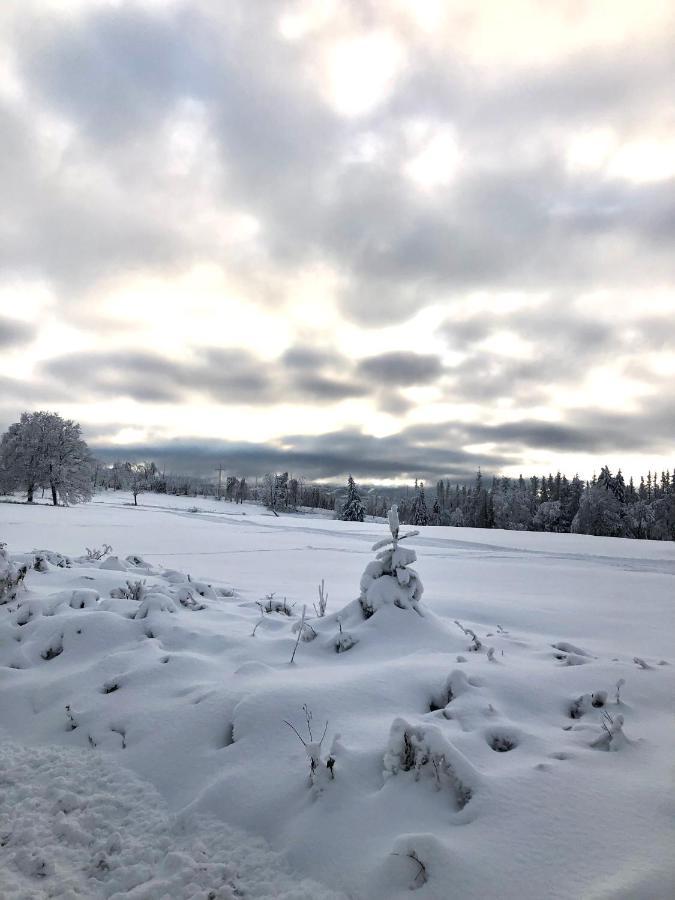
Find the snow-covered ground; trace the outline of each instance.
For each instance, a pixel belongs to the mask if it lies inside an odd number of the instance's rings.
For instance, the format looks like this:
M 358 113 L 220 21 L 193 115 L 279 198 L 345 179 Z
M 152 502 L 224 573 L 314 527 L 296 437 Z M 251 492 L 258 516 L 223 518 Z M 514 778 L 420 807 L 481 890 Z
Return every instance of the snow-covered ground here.
M 671 766 L 673 747 L 675 544 L 567 535 L 428 528 L 411 541 L 425 590 L 419 612 L 386 605 L 365 621 L 354 601 L 374 543 L 387 535 L 384 523 L 342 523 L 323 517 L 273 516 L 255 506 L 145 494 L 134 509 L 126 496 L 111 494 L 70 509 L 0 503 L 0 537 L 17 563 L 45 550 L 39 571 L 31 567 L 16 600 L 0 607 L 0 896 L 94 898 L 320 897 L 419 898 L 667 898 L 674 888 Z M 285 720 L 307 738 L 303 704 L 311 710 L 314 741 L 329 726 L 318 756 L 335 758 L 333 779 L 322 761 L 310 785 L 308 754 Z M 301 642 L 290 666 L 302 604 L 312 613 L 322 577 L 329 593 L 327 617 L 310 620 L 317 638 Z M 113 557 L 59 566 L 59 553 L 74 558 L 106 543 L 113 544 Z M 257 602 L 272 592 L 292 613 L 261 614 Z M 146 581 L 143 600 L 110 595 L 138 579 Z M 345 653 L 335 651 L 341 630 L 356 642 Z

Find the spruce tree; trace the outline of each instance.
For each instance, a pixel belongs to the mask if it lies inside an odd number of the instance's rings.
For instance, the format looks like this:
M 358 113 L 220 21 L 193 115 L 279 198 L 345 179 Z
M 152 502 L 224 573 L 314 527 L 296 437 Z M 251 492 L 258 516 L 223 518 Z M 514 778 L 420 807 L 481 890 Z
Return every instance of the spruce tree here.
M 429 517 L 425 499 L 424 486 L 422 482 L 418 487 L 416 482 L 417 492 L 413 504 L 411 520 L 414 526 L 428 525 Z
M 339 518 L 344 521 L 351 521 L 364 522 L 365 510 L 352 475 L 350 474 L 348 478 L 347 495 Z

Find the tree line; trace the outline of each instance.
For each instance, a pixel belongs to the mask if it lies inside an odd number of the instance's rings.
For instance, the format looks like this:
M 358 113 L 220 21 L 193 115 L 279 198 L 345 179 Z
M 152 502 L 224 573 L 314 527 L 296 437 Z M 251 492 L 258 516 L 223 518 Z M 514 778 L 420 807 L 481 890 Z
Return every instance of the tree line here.
M 0 439 L 0 493 L 24 491 L 30 504 L 39 490 L 47 494 L 55 505 L 89 501 L 96 490 L 130 490 L 136 505 L 141 492 L 190 496 L 201 495 L 235 503 L 258 502 L 275 512 L 307 508 L 333 511 L 341 520 L 364 521 L 367 516 L 384 517 L 393 501 L 398 504 L 400 521 L 412 525 L 442 525 L 601 535 L 642 539 L 675 540 L 675 472 L 647 473 L 636 485 L 631 477 L 627 484 L 620 470 L 614 475 L 606 465 L 589 481 L 563 475 L 485 478 L 479 469 L 472 484 L 462 484 L 440 479 L 431 498 L 427 498 L 424 483 L 416 481 L 413 489 L 359 490 L 351 474 L 345 488 L 311 482 L 285 473 L 267 473 L 254 480 L 219 471 L 219 477 L 164 473 L 154 461 L 119 460 L 111 464 L 96 460 L 82 437 L 80 425 L 51 412 L 25 412 Z
M 614 475 L 608 466 L 602 466 L 599 475 L 585 482 L 576 475 L 570 479 L 559 472 L 555 475 L 512 478 L 495 476 L 488 483 L 479 469 L 473 484 L 451 484 L 446 480 L 438 480 L 433 501 L 427 501 L 423 483 L 416 482 L 412 495 L 398 498 L 399 516 L 403 523 L 415 525 L 442 525 L 584 534 L 659 540 L 675 540 L 675 472 L 649 473 L 641 478 L 637 487 L 632 477 L 627 484 L 620 470 Z M 382 515 L 391 498 L 376 496 L 362 500 L 350 475 L 340 518 L 362 521 L 368 515 Z

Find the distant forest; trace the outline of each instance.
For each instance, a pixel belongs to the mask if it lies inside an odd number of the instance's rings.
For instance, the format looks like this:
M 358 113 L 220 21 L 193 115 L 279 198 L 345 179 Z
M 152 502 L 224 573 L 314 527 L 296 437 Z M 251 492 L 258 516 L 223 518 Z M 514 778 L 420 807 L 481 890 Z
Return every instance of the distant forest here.
M 338 518 L 362 522 L 368 516 L 385 516 L 392 502 L 398 503 L 401 522 L 413 525 L 442 525 L 515 530 L 589 534 L 642 539 L 675 540 L 675 472 L 649 473 L 636 486 L 632 478 L 626 483 L 620 470 L 614 475 L 606 465 L 590 482 L 561 474 L 513 478 L 496 476 L 488 479 L 479 470 L 472 484 L 456 484 L 440 479 L 432 493 L 419 481 L 412 487 L 381 490 L 373 487 L 359 489 L 351 477 L 346 488 L 312 483 L 285 473 L 270 473 L 254 480 L 221 474 L 220 480 L 162 474 L 154 463 L 134 464 L 123 462 L 97 467 L 95 487 L 99 489 L 130 489 L 137 494 L 146 491 L 194 496 L 200 494 L 236 503 L 247 501 L 261 502 L 274 511 L 290 511 L 306 508 L 333 510 Z

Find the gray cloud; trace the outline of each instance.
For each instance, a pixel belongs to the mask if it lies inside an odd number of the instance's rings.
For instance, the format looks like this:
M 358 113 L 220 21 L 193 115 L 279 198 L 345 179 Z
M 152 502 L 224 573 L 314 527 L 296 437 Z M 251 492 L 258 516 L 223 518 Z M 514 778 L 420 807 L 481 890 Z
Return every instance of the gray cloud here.
M 205 348 L 197 351 L 194 360 L 182 361 L 147 352 L 131 351 L 77 353 L 51 359 L 41 366 L 41 374 L 69 388 L 75 383 L 91 397 L 128 397 L 141 402 L 175 403 L 187 400 L 192 394 L 222 404 L 268 404 L 278 402 L 312 402 L 335 401 L 368 395 L 367 387 L 349 377 L 334 377 L 321 371 L 321 366 L 331 358 L 316 355 L 314 369 L 298 367 L 296 354 L 285 355 L 277 362 L 263 361 L 248 351 L 239 349 Z M 312 353 L 306 351 L 305 363 L 312 359 Z
M 222 166 L 214 204 L 241 203 L 264 223 L 264 249 L 270 262 L 283 267 L 329 258 L 345 276 L 344 311 L 364 324 L 379 324 L 383 315 L 397 320 L 449 290 L 496 286 L 542 287 L 554 282 L 570 286 L 642 284 L 673 277 L 673 186 L 632 184 L 567 172 L 551 139 L 536 159 L 521 153 L 522 132 L 535 122 L 545 138 L 551 130 L 587 126 L 589 116 L 615 116 L 626 129 L 666 104 L 675 69 L 666 42 L 575 55 L 551 67 L 496 79 L 481 79 L 443 57 L 431 56 L 408 35 L 413 62 L 388 104 L 357 125 L 339 117 L 321 102 L 305 75 L 308 47 L 281 39 L 273 10 L 234 2 L 225 6 L 206 3 L 153 12 L 132 5 L 91 10 L 73 24 L 51 17 L 27 16 L 17 27 L 16 43 L 21 70 L 36 102 L 63 113 L 78 129 L 81 151 L 105 165 L 113 191 L 81 195 L 30 179 L 38 163 L 23 152 L 31 145 L 30 119 L 15 122 L 13 165 L 23 176 L 23 229 L 6 252 L 6 262 L 42 267 L 55 277 L 78 283 L 115 268 L 138 266 L 168 270 L 211 250 L 197 246 L 148 191 L 171 192 L 172 183 L 158 181 L 148 147 L 159 150 L 155 136 L 185 98 L 202 102 Z M 456 183 L 436 190 L 432 204 L 399 172 L 408 152 L 401 130 L 410 117 L 424 115 L 455 126 L 465 146 L 465 167 Z M 348 149 L 367 127 L 383 137 L 388 151 L 376 164 L 350 163 Z M 504 152 L 489 166 L 474 162 L 497 146 Z M 146 196 L 146 203 L 126 204 L 129 186 Z M 43 215 L 31 212 L 30 197 Z
M 35 336 L 35 327 L 22 321 L 0 316 L 0 348 L 9 348 L 27 343 Z
M 569 451 L 604 454 L 644 452 L 672 454 L 675 429 L 675 402 L 670 398 L 656 400 L 637 413 L 625 413 L 578 410 L 571 413 L 567 422 L 559 423 L 525 420 L 494 426 L 473 426 L 470 430 L 474 439 L 493 442 L 499 447 L 507 447 L 511 450 L 533 447 L 565 452 Z
M 626 360 L 623 370 L 655 388 L 660 379 L 645 365 L 651 351 L 675 351 L 675 326 L 671 317 L 650 315 L 633 321 L 624 321 L 619 317 L 612 320 L 601 320 L 579 312 L 562 296 L 536 309 L 520 311 L 504 316 L 481 316 L 458 321 L 448 320 L 438 329 L 451 349 L 468 355 L 462 362 L 448 370 L 448 394 L 453 400 L 468 399 L 483 401 L 505 397 L 525 403 L 543 402 L 551 385 L 574 385 L 592 368 L 621 357 Z M 504 330 L 529 343 L 531 354 L 527 359 L 502 356 L 479 345 Z
M 124 458 L 153 458 L 178 471 L 209 472 L 221 462 L 230 470 L 249 477 L 272 471 L 286 470 L 312 478 L 342 478 L 351 471 L 358 478 L 433 477 L 448 474 L 462 480 L 474 475 L 478 465 L 498 467 L 509 460 L 509 455 L 499 454 L 477 456 L 460 450 L 446 449 L 422 442 L 405 432 L 391 437 L 375 438 L 350 429 L 314 437 L 289 435 L 282 438 L 283 449 L 274 445 L 237 442 L 174 441 L 155 445 L 116 447 L 101 445 L 96 448 L 97 455 L 108 460 Z
M 340 117 L 317 93 L 314 53 L 323 35 L 294 42 L 282 39 L 276 26 L 285 3 L 197 0 L 150 11 L 141 5 L 86 6 L 80 14 L 49 14 L 28 0 L 3 23 L 25 95 L 0 98 L 1 177 L 0 268 L 5 276 L 26 275 L 40 279 L 55 293 L 63 318 L 96 336 L 98 291 L 110 277 L 141 273 L 173 275 L 200 261 L 224 266 L 247 301 L 272 306 L 279 302 L 279 284 L 308 264 L 326 264 L 337 274 L 341 313 L 365 329 L 401 322 L 431 303 L 448 307 L 444 339 L 468 357 L 454 367 L 430 353 L 392 352 L 361 359 L 299 342 L 274 362 L 263 362 L 249 349 L 187 348 L 179 360 L 125 348 L 72 354 L 38 366 L 32 383 L 0 380 L 4 406 L 71 398 L 74 384 L 89 403 L 122 396 L 145 402 L 182 404 L 199 397 L 219 404 L 334 403 L 350 398 L 370 398 L 384 411 L 401 416 L 411 405 L 396 388 L 437 384 L 451 403 L 480 402 L 488 412 L 496 399 L 554 405 L 555 390 L 576 385 L 594 366 L 617 358 L 652 391 L 643 403 L 661 414 L 629 413 L 615 418 L 567 411 L 562 423 L 518 422 L 497 428 L 446 426 L 433 433 L 402 432 L 399 440 L 369 443 L 357 429 L 310 444 L 297 438 L 297 459 L 334 471 L 365 454 L 387 472 L 442 471 L 442 447 L 492 440 L 499 446 L 495 467 L 533 447 L 561 451 L 647 450 L 661 441 L 671 413 L 654 402 L 670 388 L 651 363 L 652 351 L 675 351 L 674 316 L 624 316 L 619 308 L 596 320 L 577 305 L 577 296 L 595 290 L 641 292 L 675 283 L 675 178 L 642 184 L 596 172 L 571 171 L 563 157 L 567 137 L 596 127 L 613 129 L 620 138 L 648 135 L 651 122 L 666 122 L 675 74 L 672 38 L 668 33 L 565 54 L 547 65 L 482 69 L 451 50 L 462 45 L 462 23 L 443 52 L 435 52 L 385 5 L 345 4 L 366 28 L 389 27 L 406 43 L 408 63 L 387 102 L 358 118 Z M 417 190 L 402 170 L 411 153 L 410 122 L 424 117 L 457 133 L 462 156 L 454 179 L 427 192 Z M 466 319 L 461 298 L 475 291 L 547 291 L 555 300 L 541 309 Z M 196 115 L 194 159 L 183 171 L 167 164 L 171 142 L 188 109 Z M 506 359 L 477 345 L 504 328 L 532 344 L 531 359 Z M 222 218 L 239 209 L 257 218 L 261 228 L 247 251 L 231 244 Z M 0 346 L 29 342 L 33 332 L 13 320 L 0 320 Z M 366 138 L 378 149 L 369 161 L 354 151 Z M 247 458 L 249 445 L 231 451 Z
M 461 481 L 473 478 L 479 465 L 487 474 L 497 474 L 507 466 L 517 464 L 523 449 L 542 448 L 556 451 L 610 454 L 659 450 L 664 453 L 672 452 L 672 435 L 675 431 L 675 405 L 669 399 L 634 415 L 607 412 L 599 417 L 584 410 L 576 411 L 569 423 L 552 423 L 526 419 L 496 426 L 462 425 L 453 422 L 413 426 L 395 435 L 379 438 L 351 429 L 316 436 L 286 435 L 276 444 L 262 444 L 228 441 L 179 440 L 120 447 L 101 443 L 95 448 L 97 455 L 107 460 L 152 458 L 177 471 L 210 472 L 220 463 L 237 474 L 252 477 L 268 471 L 288 471 L 311 478 L 340 479 L 351 473 L 359 479 L 418 478 L 433 481 L 441 477 Z M 493 452 L 467 452 L 461 447 L 483 442 L 495 443 Z
M 406 386 L 431 383 L 438 379 L 442 372 L 442 365 L 440 360 L 436 355 L 399 351 L 385 353 L 365 358 L 358 362 L 357 371 L 363 378 L 377 380 L 382 386 L 391 385 Z

